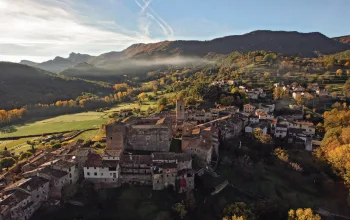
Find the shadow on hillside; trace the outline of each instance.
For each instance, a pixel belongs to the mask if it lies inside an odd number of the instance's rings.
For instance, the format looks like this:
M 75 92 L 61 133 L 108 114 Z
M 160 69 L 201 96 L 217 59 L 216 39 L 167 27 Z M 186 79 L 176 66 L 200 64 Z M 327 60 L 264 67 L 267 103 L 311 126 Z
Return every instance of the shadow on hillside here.
M 6 126 L 8 127 L 0 128 L 0 133 L 12 133 L 17 131 L 16 127 L 14 126 Z

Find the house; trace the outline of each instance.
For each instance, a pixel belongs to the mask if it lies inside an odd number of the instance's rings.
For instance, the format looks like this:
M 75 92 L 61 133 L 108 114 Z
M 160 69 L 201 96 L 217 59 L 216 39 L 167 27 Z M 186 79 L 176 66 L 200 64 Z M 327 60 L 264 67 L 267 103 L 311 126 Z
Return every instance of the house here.
M 274 136 L 278 138 L 285 138 L 287 136 L 288 126 L 285 124 L 277 124 L 275 128 L 275 132 Z
M 93 153 L 91 153 L 88 157 L 87 161 L 84 165 L 84 178 L 94 183 L 102 183 L 107 185 L 118 186 L 119 186 L 119 181 L 118 181 L 120 174 L 120 169 L 118 161 L 110 159 L 104 160 L 102 158 L 99 154 Z
M 257 100 L 259 97 L 259 93 L 257 93 L 254 91 L 250 91 L 245 93 L 247 94 L 247 95 L 249 99 Z
M 26 220 L 30 218 L 35 210 L 33 209 L 31 205 L 32 203 L 30 194 L 26 192 L 18 190 L 15 191 L 6 195 L 0 195 L 0 220 Z
M 4 200 L 5 201 L 0 201 L 1 208 L 4 203 L 5 209 L 9 208 L 14 211 L 19 211 L 14 213 L 2 213 L 4 209 L 1 209 L 1 215 L 7 216 L 13 216 L 12 219 L 29 219 L 32 214 L 40 207 L 42 203 L 48 199 L 49 193 L 49 181 L 43 178 L 36 176 L 34 176 L 29 178 L 20 180 L 10 185 L 4 189 L 4 195 L 7 196 Z M 5 202 L 8 198 L 11 198 L 6 202 Z M 3 218 L 6 220 L 9 218 Z
M 67 172 L 69 176 L 69 182 L 70 184 L 74 184 L 78 181 L 79 177 L 78 163 L 76 161 L 72 160 L 66 160 L 60 159 L 50 165 L 53 169 Z
M 249 122 L 254 124 L 255 123 L 259 123 L 259 117 L 257 116 L 250 116 L 249 118 Z
M 293 92 L 292 95 L 292 97 L 296 100 L 303 96 L 304 96 L 304 92 Z
M 243 104 L 243 112 L 246 113 L 253 113 L 255 111 L 256 107 L 253 105 L 249 104 L 245 104 L 244 106 Z
M 218 144 L 219 146 L 218 137 L 218 133 L 216 128 L 212 126 L 210 126 L 205 128 L 203 127 L 198 127 L 192 130 L 192 134 L 187 136 L 183 136 L 182 141 L 182 148 L 183 152 L 197 157 L 202 165 L 210 164 L 214 155 L 218 156 Z
M 288 129 L 293 128 L 298 129 L 302 129 L 305 134 L 311 135 L 315 135 L 315 127 L 313 123 L 312 122 L 302 121 L 294 121 L 282 120 L 281 119 L 280 124 L 284 124 L 287 125 Z
M 264 122 L 260 122 L 258 123 L 249 123 L 245 128 L 245 134 L 249 135 L 247 136 L 253 135 L 254 131 L 258 129 L 260 129 L 261 134 L 267 135 L 268 123 Z
M 322 90 L 318 89 L 317 91 L 316 89 L 316 94 L 320 96 L 329 96 L 329 94 L 327 90 L 325 89 Z

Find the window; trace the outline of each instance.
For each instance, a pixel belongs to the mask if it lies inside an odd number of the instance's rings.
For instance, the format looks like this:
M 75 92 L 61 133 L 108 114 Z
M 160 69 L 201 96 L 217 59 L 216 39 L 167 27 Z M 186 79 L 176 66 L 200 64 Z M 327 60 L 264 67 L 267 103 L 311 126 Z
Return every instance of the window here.
M 69 177 L 72 178 L 72 176 L 73 175 L 69 174 Z
M 112 137 L 109 138 L 112 140 Z
M 69 173 L 71 170 L 71 168 L 69 168 Z
M 70 180 L 70 184 L 72 184 L 72 180 Z
M 87 172 L 87 176 L 90 176 L 90 172 Z
M 103 176 L 103 173 L 101 173 L 101 176 Z
M 94 175 L 97 176 L 97 172 L 94 172 Z

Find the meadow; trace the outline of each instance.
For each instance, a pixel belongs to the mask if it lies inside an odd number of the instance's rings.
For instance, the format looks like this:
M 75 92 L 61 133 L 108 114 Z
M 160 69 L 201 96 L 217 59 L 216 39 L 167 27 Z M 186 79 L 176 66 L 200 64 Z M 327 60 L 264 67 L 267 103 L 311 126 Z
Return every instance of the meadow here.
M 7 132 L 0 132 L 0 138 L 10 137 L 14 137 L 32 135 L 41 135 L 47 133 L 58 132 L 62 132 L 76 130 L 82 130 L 92 128 L 97 128 L 108 121 L 107 113 L 101 112 L 94 112 L 90 111 L 92 112 L 87 112 L 74 114 L 64 115 L 51 118 L 34 122 L 28 123 L 12 126 L 6 128 Z

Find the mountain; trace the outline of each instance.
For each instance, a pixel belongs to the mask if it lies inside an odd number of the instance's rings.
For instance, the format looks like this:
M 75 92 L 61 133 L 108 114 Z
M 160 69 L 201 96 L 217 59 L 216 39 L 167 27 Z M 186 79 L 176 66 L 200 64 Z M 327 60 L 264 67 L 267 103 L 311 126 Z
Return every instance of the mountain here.
M 16 63 L 0 62 L 0 109 L 9 109 L 21 107 L 30 104 L 45 103 L 47 104 L 56 102 L 58 100 L 65 100 L 74 99 L 84 92 L 94 93 L 100 95 L 105 94 L 109 94 L 112 90 L 97 83 L 84 81 L 86 80 L 72 78 L 61 76 L 57 74 L 51 73 L 44 70 Z
M 68 58 L 64 58 L 59 56 L 55 57 L 53 60 L 49 60 L 41 63 L 36 63 L 31 61 L 25 60 L 23 60 L 19 63 L 31 66 L 40 68 L 51 72 L 55 72 L 57 73 L 62 71 L 68 68 L 73 66 L 78 63 L 83 62 L 87 62 L 94 58 L 94 57 L 87 54 L 73 53 L 71 53 Z
M 37 63 L 32 61 L 26 60 L 21 60 L 20 63 L 26 65 L 31 66 L 35 66 L 39 64 Z
M 88 62 L 95 57 L 87 54 L 83 54 L 77 53 L 72 52 L 69 56 L 68 59 L 69 60 L 75 63 Z
M 279 31 L 254 31 L 247 34 L 228 36 L 207 41 L 166 41 L 157 43 L 143 44 L 135 44 L 120 52 L 112 52 L 100 55 L 90 61 L 94 64 L 102 64 L 109 61 L 121 60 L 131 58 L 156 58 L 179 55 L 192 56 L 197 56 L 202 57 L 211 52 L 219 54 L 228 54 L 234 51 L 245 52 L 260 50 L 270 51 L 290 56 L 311 57 L 315 56 L 315 51 L 319 51 L 323 54 L 329 54 L 344 51 L 350 49 L 350 46 L 333 40 L 318 32 L 306 33 Z
M 350 35 L 345 36 L 332 38 L 335 40 L 342 43 L 349 44 L 350 46 Z

